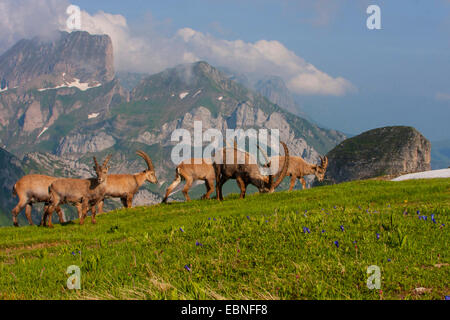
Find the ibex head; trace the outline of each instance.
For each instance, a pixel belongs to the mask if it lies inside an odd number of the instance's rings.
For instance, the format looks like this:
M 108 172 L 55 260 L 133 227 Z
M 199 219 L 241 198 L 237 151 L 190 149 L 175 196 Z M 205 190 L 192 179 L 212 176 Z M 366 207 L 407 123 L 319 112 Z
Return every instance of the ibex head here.
M 315 175 L 318 181 L 320 182 L 324 180 L 324 178 L 328 164 L 328 159 L 326 156 L 324 157 L 319 156 L 321 161 L 321 162 L 320 166 L 316 166 L 315 169 Z
M 108 171 L 110 167 L 108 166 L 107 165 L 112 155 L 108 155 L 101 166 L 99 165 L 95 156 L 93 157 L 95 166 L 93 167 L 96 173 L 97 177 L 98 183 L 102 183 L 106 181 Z
M 148 168 L 142 172 L 146 175 L 145 176 L 147 181 L 151 183 L 156 184 L 158 183 L 158 180 L 156 176 L 155 170 L 151 159 L 144 151 L 140 150 L 139 150 L 135 153 L 140 156 L 144 159 L 146 163 Z

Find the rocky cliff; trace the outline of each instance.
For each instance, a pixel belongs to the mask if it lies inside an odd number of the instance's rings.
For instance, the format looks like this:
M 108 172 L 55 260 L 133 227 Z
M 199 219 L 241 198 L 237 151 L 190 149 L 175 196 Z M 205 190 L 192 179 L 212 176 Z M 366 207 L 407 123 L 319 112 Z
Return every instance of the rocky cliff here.
M 337 146 L 327 154 L 329 161 L 329 165 L 325 179 L 332 182 L 337 183 L 346 181 L 366 179 L 387 175 L 394 176 L 409 173 L 431 170 L 430 161 L 431 144 L 422 134 L 412 127 L 397 126 L 374 129 L 344 141 Z
M 52 41 L 42 41 L 38 38 L 21 40 L 0 57 L 0 82 L 3 90 L 19 87 L 51 88 L 61 86 L 75 85 L 79 83 L 92 86 L 111 81 L 114 77 L 113 54 L 111 39 L 105 35 L 91 35 L 86 32 L 60 32 L 58 38 Z

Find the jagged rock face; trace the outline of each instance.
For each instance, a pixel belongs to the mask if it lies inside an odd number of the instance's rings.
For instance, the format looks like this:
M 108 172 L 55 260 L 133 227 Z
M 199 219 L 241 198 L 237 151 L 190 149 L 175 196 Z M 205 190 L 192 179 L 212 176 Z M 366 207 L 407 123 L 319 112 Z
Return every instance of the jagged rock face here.
M 403 174 L 430 170 L 431 152 L 431 144 L 422 134 L 412 127 L 394 126 L 396 127 L 387 127 L 371 130 L 344 141 L 328 153 L 329 164 L 325 179 L 337 183 L 347 181 L 366 179 L 387 175 L 399 175 Z
M 282 79 L 278 77 L 268 77 L 267 79 L 263 79 L 258 81 L 255 86 L 255 89 L 260 93 L 266 97 L 272 102 L 289 111 L 295 113 L 297 108 L 296 104 L 291 94 Z
M 110 81 L 114 78 L 113 52 L 111 39 L 106 35 L 90 35 L 88 32 L 61 32 L 58 39 L 49 42 L 36 39 L 20 41 L 0 57 L 0 83 L 5 88 L 11 88 L 27 86 L 42 88 L 46 85 L 60 85 L 64 82 L 63 75 L 66 81 L 72 81 L 77 78 L 83 83 L 102 83 Z
M 99 132 L 94 135 L 77 134 L 71 136 L 67 136 L 63 138 L 56 152 L 58 155 L 71 154 L 80 154 L 100 152 L 113 146 L 116 142 L 114 138 L 104 132 Z

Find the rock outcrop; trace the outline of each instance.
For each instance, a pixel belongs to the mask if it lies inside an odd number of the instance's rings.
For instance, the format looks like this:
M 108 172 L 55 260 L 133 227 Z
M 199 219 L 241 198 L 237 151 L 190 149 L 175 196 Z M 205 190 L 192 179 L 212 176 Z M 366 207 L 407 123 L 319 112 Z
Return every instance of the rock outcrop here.
M 403 126 L 394 126 L 392 127 L 385 127 L 371 130 L 346 140 L 341 143 L 328 153 L 329 164 L 325 179 L 334 183 L 338 183 L 346 181 L 359 180 L 366 179 L 388 175 L 393 176 L 397 176 L 403 174 L 430 170 L 431 152 L 431 143 L 419 132 L 415 128 Z

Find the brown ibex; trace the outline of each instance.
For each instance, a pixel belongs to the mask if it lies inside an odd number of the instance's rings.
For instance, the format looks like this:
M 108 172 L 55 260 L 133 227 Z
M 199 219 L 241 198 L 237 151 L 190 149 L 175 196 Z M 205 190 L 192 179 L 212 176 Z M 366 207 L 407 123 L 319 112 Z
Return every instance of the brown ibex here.
M 311 164 L 307 162 L 302 158 L 297 156 L 291 156 L 289 159 L 289 163 L 286 175 L 291 177 L 289 191 L 292 191 L 295 185 L 297 179 L 299 179 L 304 189 L 306 189 L 306 182 L 303 177 L 309 175 L 315 175 L 318 181 L 323 181 L 326 171 L 328 164 L 328 158 L 319 156 L 321 161 L 320 165 Z M 284 156 L 277 156 L 277 161 L 284 161 Z M 272 157 L 271 160 L 275 158 L 276 157 Z
M 122 203 L 125 208 L 131 208 L 134 196 L 142 185 L 147 181 L 154 184 L 158 183 L 154 167 L 151 159 L 143 150 L 139 150 L 135 153 L 143 158 L 146 163 L 148 168 L 141 172 L 134 174 L 112 174 L 108 175 L 105 194 L 105 197 L 120 198 Z M 98 212 L 102 214 L 103 210 L 104 199 L 98 205 Z
M 94 158 L 96 177 L 88 179 L 81 179 L 63 178 L 55 181 L 49 186 L 50 200 L 50 204 L 47 211 L 44 214 L 44 226 L 46 225 L 47 215 L 48 217 L 48 226 L 53 228 L 52 221 L 52 214 L 57 207 L 61 204 L 68 203 L 73 204 L 77 208 L 80 224 L 83 224 L 90 206 L 92 214 L 92 223 L 96 223 L 95 217 L 96 213 L 95 207 L 104 197 L 107 181 L 107 175 L 109 168 L 107 165 L 111 157 L 109 154 L 101 166 L 98 163 L 95 157 Z
M 14 226 L 18 226 L 17 215 L 25 208 L 26 216 L 30 225 L 34 225 L 31 216 L 32 207 L 33 203 L 43 202 L 45 203 L 44 212 L 47 210 L 50 199 L 49 190 L 49 186 L 59 178 L 43 175 L 33 174 L 31 175 L 27 175 L 18 180 L 13 187 L 13 195 L 17 195 L 19 198 L 19 202 L 12 211 L 13 220 Z M 63 213 L 59 205 L 56 209 L 58 214 L 60 223 L 64 223 Z
M 218 200 L 223 200 L 222 187 L 229 179 L 236 179 L 241 191 L 240 197 L 241 199 L 245 198 L 246 191 L 248 184 L 252 184 L 256 186 L 261 193 L 273 192 L 278 185 L 279 185 L 286 175 L 289 159 L 289 152 L 285 143 L 281 142 L 285 153 L 285 157 L 281 171 L 276 181 L 273 181 L 273 175 L 262 175 L 256 162 L 248 152 L 241 151 L 236 148 L 236 143 L 234 148 L 225 148 L 217 153 L 213 164 L 216 176 L 216 195 Z M 233 163 L 227 163 L 227 156 L 226 154 L 231 152 L 234 156 Z M 238 163 L 237 159 L 242 159 L 238 162 L 244 162 L 242 165 Z
M 183 178 L 186 182 L 186 183 L 182 191 L 185 197 L 186 201 L 190 201 L 190 196 L 189 198 L 188 192 L 192 185 L 194 181 L 199 180 L 205 181 L 206 189 L 206 194 L 202 196 L 202 199 L 209 199 L 210 196 L 214 189 L 215 172 L 211 159 L 188 159 L 181 162 L 176 168 L 176 172 L 175 179 L 172 183 L 168 188 L 166 192 L 165 196 L 162 202 L 167 203 L 168 198 L 175 188 L 181 183 Z

